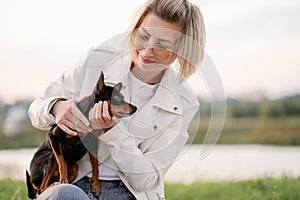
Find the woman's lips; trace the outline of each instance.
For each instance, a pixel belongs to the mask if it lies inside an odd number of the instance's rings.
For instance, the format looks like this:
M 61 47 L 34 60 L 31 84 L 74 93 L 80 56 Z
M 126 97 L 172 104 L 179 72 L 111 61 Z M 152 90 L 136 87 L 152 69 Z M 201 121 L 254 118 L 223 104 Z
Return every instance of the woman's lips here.
M 153 61 L 149 60 L 148 59 L 143 57 L 144 56 L 140 56 L 141 61 L 145 64 L 150 64 L 155 63 Z

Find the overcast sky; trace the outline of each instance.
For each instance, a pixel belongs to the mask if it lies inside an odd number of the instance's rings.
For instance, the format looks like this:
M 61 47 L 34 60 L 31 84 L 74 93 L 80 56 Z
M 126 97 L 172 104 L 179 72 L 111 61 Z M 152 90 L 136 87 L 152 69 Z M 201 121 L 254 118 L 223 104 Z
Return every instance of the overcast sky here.
M 112 0 L 108 1 L 92 0 L 79 1 L 69 0 L 25 0 L 12 0 L 6 1 L 0 0 L 0 66 L 1 70 L 0 89 L 0 99 L 7 102 L 18 99 L 34 98 L 41 94 L 47 83 L 57 77 L 66 69 L 73 67 L 83 53 L 93 46 L 97 46 L 102 42 L 114 36 L 127 30 L 132 13 L 144 0 Z M 261 93 L 270 98 L 275 98 L 300 92 L 300 83 L 299 79 L 300 69 L 300 0 L 262 0 L 258 1 L 238 0 L 217 1 L 213 0 L 193 0 L 199 5 L 205 20 L 207 32 L 207 53 L 214 63 L 222 79 L 226 95 L 235 97 L 245 95 Z M 196 84 L 191 87 L 198 87 Z

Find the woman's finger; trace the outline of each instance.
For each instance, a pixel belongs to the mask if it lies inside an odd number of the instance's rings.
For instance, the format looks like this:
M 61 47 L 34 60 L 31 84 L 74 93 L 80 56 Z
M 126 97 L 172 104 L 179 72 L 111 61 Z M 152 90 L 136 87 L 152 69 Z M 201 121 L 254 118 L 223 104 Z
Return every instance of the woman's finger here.
M 71 129 L 75 131 L 80 132 L 85 134 L 92 131 L 92 129 L 90 127 L 86 128 L 86 126 L 80 121 L 71 113 L 67 113 L 63 116 L 65 117 L 63 119 L 62 117 L 59 123 L 62 124 L 63 124 Z
M 97 105 L 99 104 L 95 104 L 93 108 L 90 110 L 89 114 L 89 118 L 91 125 L 93 129 L 99 129 L 101 128 L 98 121 L 96 117 Z
M 73 116 L 73 120 L 72 121 L 74 127 L 74 131 L 75 130 L 82 133 L 87 133 L 92 131 L 92 128 L 90 127 L 85 126 L 83 123 L 83 122 L 76 118 L 76 116 Z
M 108 103 L 109 102 L 105 101 L 104 100 L 102 110 L 103 114 L 102 112 L 102 118 L 103 118 L 105 122 L 110 123 L 111 121 L 111 117 L 108 110 Z
M 73 107 L 72 111 L 74 116 L 86 126 L 87 129 L 90 125 L 89 121 L 79 109 L 73 101 L 72 109 Z
M 102 109 L 103 103 L 102 101 L 98 101 L 100 102 L 96 105 L 95 110 L 95 118 L 101 126 L 102 125 L 105 123 L 105 122 L 102 116 Z
M 77 132 L 74 131 L 69 128 L 63 124 L 62 123 L 59 127 L 65 132 L 70 135 L 75 136 L 79 135 L 77 133 Z

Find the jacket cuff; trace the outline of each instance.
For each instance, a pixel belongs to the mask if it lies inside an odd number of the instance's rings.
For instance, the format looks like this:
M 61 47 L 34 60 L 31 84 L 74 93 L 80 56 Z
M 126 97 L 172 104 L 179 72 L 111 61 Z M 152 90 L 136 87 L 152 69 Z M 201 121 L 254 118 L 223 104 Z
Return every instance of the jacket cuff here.
M 46 117 L 47 124 L 52 125 L 56 123 L 55 118 L 50 112 L 53 106 L 57 101 L 62 100 L 67 100 L 66 98 L 62 97 L 52 97 L 48 98 L 46 103 L 47 107 L 46 105 L 46 110 L 47 114 L 45 115 Z

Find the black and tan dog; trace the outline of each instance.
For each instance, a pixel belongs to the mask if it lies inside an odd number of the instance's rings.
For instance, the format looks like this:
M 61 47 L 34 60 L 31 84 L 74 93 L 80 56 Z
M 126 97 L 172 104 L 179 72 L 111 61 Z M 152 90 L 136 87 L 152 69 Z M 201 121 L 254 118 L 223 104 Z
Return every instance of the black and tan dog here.
M 30 176 L 27 170 L 26 173 L 26 180 L 29 198 L 33 199 L 48 188 L 59 183 L 71 183 L 76 177 L 78 167 L 76 163 L 79 160 L 86 154 L 87 150 L 89 150 L 90 159 L 92 167 L 92 184 L 91 189 L 95 196 L 100 196 L 100 185 L 98 179 L 99 172 L 98 171 L 98 161 L 97 159 L 98 143 L 97 137 L 100 131 L 94 131 L 85 135 L 84 137 L 75 136 L 71 136 L 67 134 L 55 124 L 48 133 L 42 144 L 35 153 L 30 164 Z M 76 105 L 87 118 L 91 108 L 99 101 L 107 101 L 108 103 L 110 115 L 120 118 L 128 116 L 134 113 L 137 109 L 136 107 L 124 101 L 124 97 L 120 92 L 123 83 L 119 82 L 116 86 L 112 87 L 105 85 L 102 71 L 98 81 L 98 82 L 92 94 Z

